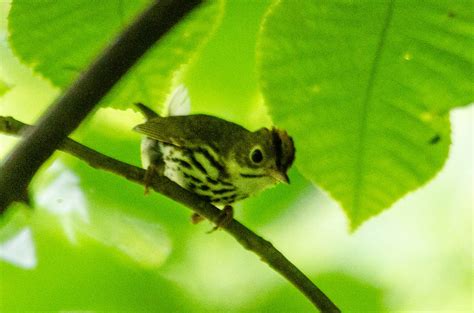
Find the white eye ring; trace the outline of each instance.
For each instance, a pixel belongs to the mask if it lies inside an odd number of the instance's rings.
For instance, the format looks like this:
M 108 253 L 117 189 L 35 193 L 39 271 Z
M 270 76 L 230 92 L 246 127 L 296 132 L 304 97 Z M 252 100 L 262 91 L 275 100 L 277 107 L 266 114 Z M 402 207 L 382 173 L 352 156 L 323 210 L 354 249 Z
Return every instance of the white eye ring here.
M 251 151 L 249 155 L 249 159 L 254 163 L 256 164 L 260 164 L 263 161 L 264 157 L 262 150 L 260 146 L 255 146 Z

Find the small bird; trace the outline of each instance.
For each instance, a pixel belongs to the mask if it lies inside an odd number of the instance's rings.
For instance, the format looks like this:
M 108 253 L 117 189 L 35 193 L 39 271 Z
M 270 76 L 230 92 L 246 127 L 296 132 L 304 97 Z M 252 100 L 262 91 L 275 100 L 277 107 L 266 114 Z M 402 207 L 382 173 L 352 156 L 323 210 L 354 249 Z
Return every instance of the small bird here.
M 180 85 L 173 94 L 168 104 L 168 116 L 162 117 L 141 103 L 136 104 L 146 118 L 146 122 L 135 127 L 134 130 L 145 135 L 141 146 L 142 164 L 149 175 L 157 171 L 182 187 L 197 194 L 202 198 L 216 205 L 224 205 L 226 212 L 232 214 L 231 204 L 255 194 L 280 182 L 289 183 L 287 172 L 294 160 L 295 150 L 293 140 L 284 130 L 263 128 L 252 132 L 239 125 L 214 116 L 201 114 L 185 115 L 190 108 L 190 102 L 186 87 Z

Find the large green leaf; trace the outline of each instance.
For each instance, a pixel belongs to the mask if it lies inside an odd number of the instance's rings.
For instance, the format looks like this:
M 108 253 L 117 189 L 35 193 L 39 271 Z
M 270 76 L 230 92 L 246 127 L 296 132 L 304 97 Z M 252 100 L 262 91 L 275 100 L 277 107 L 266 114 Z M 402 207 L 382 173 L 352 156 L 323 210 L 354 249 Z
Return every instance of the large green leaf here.
M 354 228 L 370 217 L 382 211 L 404 195 L 425 183 L 439 171 L 447 158 L 450 142 L 449 110 L 454 107 L 469 104 L 474 99 L 472 87 L 473 53 L 473 18 L 472 1 L 433 0 L 420 2 L 412 1 L 289 1 L 282 0 L 272 7 L 262 28 L 258 49 L 260 81 L 265 100 L 275 121 L 286 128 L 295 138 L 297 149 L 297 165 L 303 174 L 328 191 L 343 206 Z
M 132 1 L 110 0 L 104 1 L 71 0 L 67 1 L 13 1 L 9 17 L 10 42 L 16 53 L 22 60 L 61 88 L 66 88 L 106 46 L 150 1 L 146 0 Z M 150 50 L 124 77 L 104 100 L 102 104 L 119 108 L 128 108 L 132 103 L 140 101 L 153 105 L 162 103 L 169 89 L 174 73 L 193 56 L 217 23 L 222 7 L 222 1 L 214 1 L 195 10 Z

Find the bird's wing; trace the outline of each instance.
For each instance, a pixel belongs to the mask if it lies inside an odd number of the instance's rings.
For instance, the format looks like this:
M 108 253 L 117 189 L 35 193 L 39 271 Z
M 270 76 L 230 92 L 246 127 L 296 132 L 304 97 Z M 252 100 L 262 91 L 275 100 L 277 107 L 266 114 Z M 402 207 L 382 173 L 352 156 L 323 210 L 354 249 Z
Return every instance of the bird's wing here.
M 199 146 L 204 144 L 208 144 L 216 146 L 226 146 L 250 132 L 239 125 L 208 115 L 199 114 L 197 115 L 158 117 L 151 119 L 146 122 L 135 127 L 134 130 L 145 135 L 151 139 L 181 147 Z

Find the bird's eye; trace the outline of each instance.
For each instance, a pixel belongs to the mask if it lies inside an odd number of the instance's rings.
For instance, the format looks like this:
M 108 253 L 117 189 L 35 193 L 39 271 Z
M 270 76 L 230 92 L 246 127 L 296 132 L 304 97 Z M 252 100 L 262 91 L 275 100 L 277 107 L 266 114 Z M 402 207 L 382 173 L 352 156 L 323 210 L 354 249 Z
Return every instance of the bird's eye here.
M 263 154 L 260 148 L 255 148 L 251 151 L 250 156 L 251 161 L 257 164 L 263 161 Z

